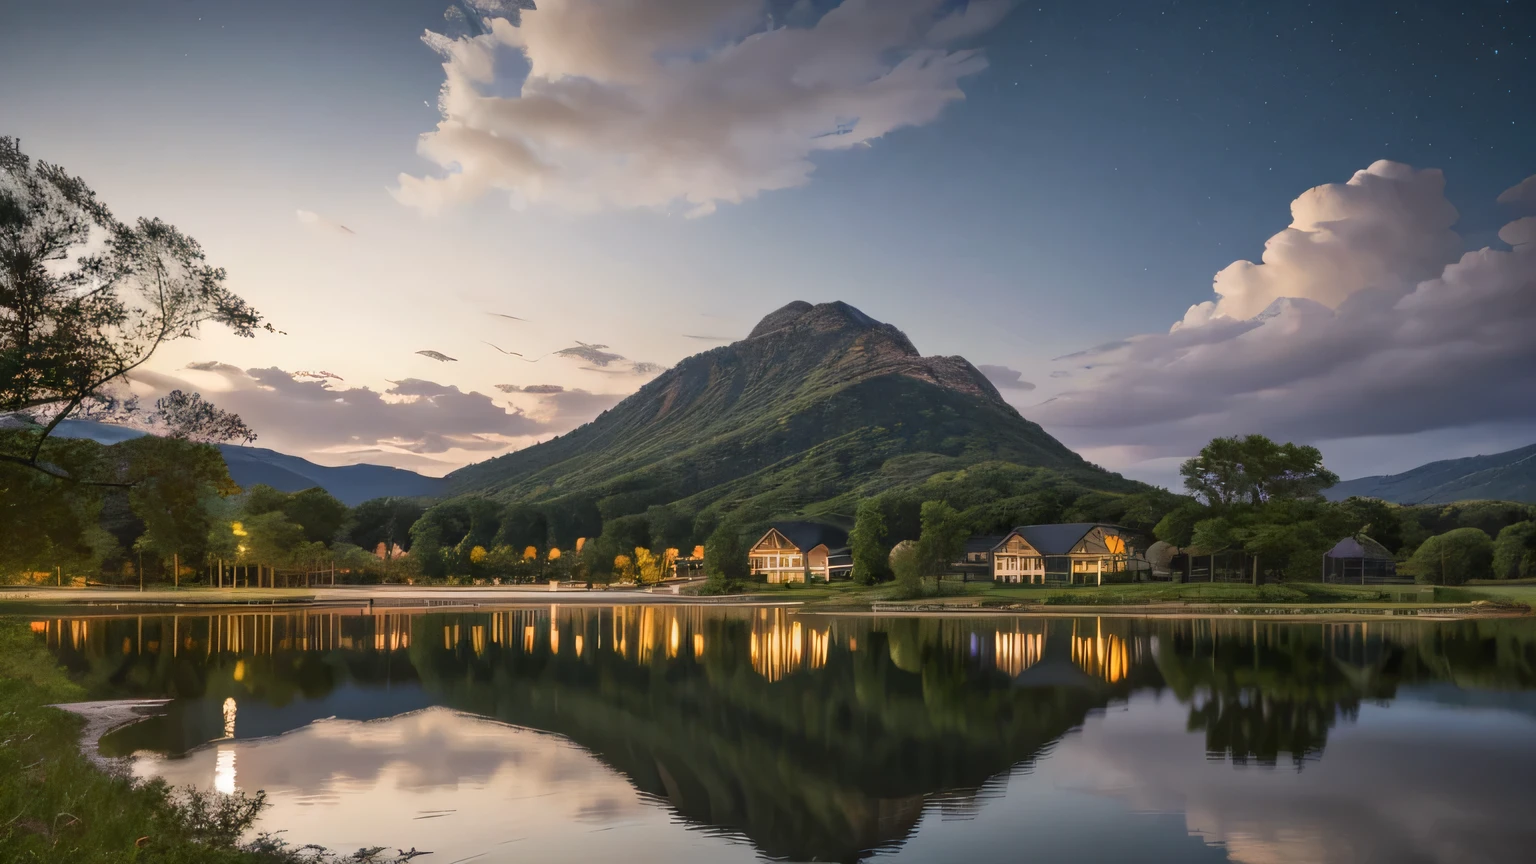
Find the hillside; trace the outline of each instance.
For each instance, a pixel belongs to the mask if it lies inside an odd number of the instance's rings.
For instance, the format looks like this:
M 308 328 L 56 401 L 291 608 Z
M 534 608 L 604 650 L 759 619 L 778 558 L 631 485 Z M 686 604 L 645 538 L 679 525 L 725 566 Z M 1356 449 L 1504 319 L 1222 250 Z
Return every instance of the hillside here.
M 754 519 L 799 514 L 849 515 L 856 494 L 916 484 L 936 474 L 990 461 L 1048 469 L 1092 490 L 1135 491 L 1144 487 L 1093 467 L 1017 412 L 978 370 L 961 357 L 923 357 L 901 331 L 840 302 L 815 305 L 796 301 L 766 316 L 744 340 L 689 357 L 593 421 L 560 438 L 458 470 L 447 477 L 450 493 L 485 493 L 504 500 L 563 501 L 578 509 L 595 507 L 607 518 L 643 512 L 648 506 L 676 502 L 695 512 L 725 503 Z
M 1399 474 L 1367 477 L 1342 482 L 1324 493 L 1331 500 L 1341 500 L 1351 496 L 1372 497 L 1402 504 L 1438 504 L 1470 500 L 1496 500 L 1536 503 L 1536 444 L 1504 453 L 1433 462 Z
M 416 497 L 437 495 L 441 490 L 445 481 L 397 468 L 365 464 L 336 467 L 322 466 L 301 458 L 262 448 L 224 444 L 218 446 L 225 459 L 231 478 L 242 488 L 263 483 L 284 492 L 293 492 L 316 487 L 322 488 L 350 507 L 377 497 Z M 110 445 L 145 433 L 137 430 L 90 421 L 67 420 L 61 423 L 55 434 L 61 437 L 84 438 Z

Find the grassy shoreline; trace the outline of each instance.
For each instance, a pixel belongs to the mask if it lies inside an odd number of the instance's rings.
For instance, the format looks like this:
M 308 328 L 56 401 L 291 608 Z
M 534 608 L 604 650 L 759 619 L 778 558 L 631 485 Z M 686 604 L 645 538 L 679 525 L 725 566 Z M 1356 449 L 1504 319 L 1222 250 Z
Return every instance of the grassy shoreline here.
M 0 620 L 0 858 L 9 864 L 154 862 L 158 864 L 338 864 L 342 860 L 379 864 L 394 860 L 373 849 L 364 857 L 339 857 L 317 847 L 295 848 L 274 837 L 243 838 L 266 802 L 262 794 L 233 796 L 174 789 L 159 781 L 135 783 L 123 772 L 102 769 L 82 751 L 81 734 L 85 719 L 52 706 L 86 699 L 85 691 L 69 678 L 23 621 Z

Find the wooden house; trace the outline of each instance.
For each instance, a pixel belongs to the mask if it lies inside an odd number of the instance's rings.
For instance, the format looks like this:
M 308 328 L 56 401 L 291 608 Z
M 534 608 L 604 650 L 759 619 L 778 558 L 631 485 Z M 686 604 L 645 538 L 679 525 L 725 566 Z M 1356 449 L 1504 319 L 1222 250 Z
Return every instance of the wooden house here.
M 994 581 L 1029 584 L 1102 584 L 1106 573 L 1121 581 L 1126 573 L 1136 574 L 1145 568 L 1145 562 L 1138 558 L 1127 533 L 1119 527 L 1100 523 L 1068 523 L 1063 524 L 1024 526 L 1016 528 L 994 545 L 990 551 L 992 577 Z
M 834 526 L 813 522 L 780 522 L 771 524 L 768 530 L 749 550 L 751 574 L 770 583 L 805 582 L 814 577 L 826 580 L 850 576 L 852 561 L 846 532 Z

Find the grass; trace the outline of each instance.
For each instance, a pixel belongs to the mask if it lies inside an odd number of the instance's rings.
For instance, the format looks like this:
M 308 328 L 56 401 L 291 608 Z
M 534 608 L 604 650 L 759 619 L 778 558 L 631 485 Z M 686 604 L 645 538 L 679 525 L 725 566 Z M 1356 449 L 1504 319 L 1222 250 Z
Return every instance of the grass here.
M 159 864 L 316 864 L 341 861 L 382 862 L 381 850 L 359 850 L 364 857 L 339 858 L 316 847 L 295 849 L 268 835 L 242 845 L 241 839 L 265 804 L 264 796 L 205 794 L 189 790 L 174 790 L 158 780 L 140 784 L 97 770 L 78 749 L 81 719 L 47 706 L 87 698 L 85 691 L 67 677 L 23 621 L 0 619 L 0 854 L 6 864 L 155 862 Z
M 1396 586 L 1351 586 L 1315 583 L 1285 583 L 1257 586 L 1241 583 L 1141 583 L 1098 586 L 1056 587 L 945 582 L 938 593 L 915 601 L 940 602 L 961 598 L 978 600 L 985 606 L 1005 606 L 1019 604 L 1054 606 L 1137 606 L 1162 603 L 1341 605 L 1410 605 L 1395 600 L 1389 592 Z M 754 593 L 771 595 L 777 592 L 821 606 L 851 606 L 879 602 L 902 602 L 901 594 L 890 584 L 869 588 L 840 582 L 832 586 L 810 586 L 784 591 L 776 586 Z M 1434 603 L 1468 603 L 1480 600 L 1536 605 L 1536 585 L 1467 589 L 1435 589 Z
M 1457 587 L 1439 587 L 1435 589 L 1436 599 L 1448 602 L 1471 602 L 1482 600 L 1498 603 L 1509 603 L 1530 606 L 1536 609 L 1536 583 L 1522 583 L 1501 584 L 1485 582 L 1479 582 Z

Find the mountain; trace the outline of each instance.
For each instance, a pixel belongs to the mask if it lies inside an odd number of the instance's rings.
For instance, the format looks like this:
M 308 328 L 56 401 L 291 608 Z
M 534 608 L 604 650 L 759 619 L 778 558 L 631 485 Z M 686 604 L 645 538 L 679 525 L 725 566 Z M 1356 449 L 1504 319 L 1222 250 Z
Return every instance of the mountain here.
M 335 467 L 322 466 L 301 458 L 262 448 L 223 444 L 217 445 L 224 456 L 231 477 L 241 488 L 263 483 L 284 492 L 293 492 L 319 486 L 350 507 L 377 497 L 417 497 L 439 495 L 444 485 L 443 480 L 392 467 L 363 464 Z M 113 444 L 144 434 L 138 430 L 91 421 L 65 420 L 54 433 L 62 437 L 85 438 L 105 444 Z
M 1090 465 L 1008 404 L 983 374 L 961 357 L 923 357 L 901 331 L 839 301 L 817 305 L 796 301 L 764 317 L 744 340 L 688 357 L 591 422 L 559 438 L 458 470 L 447 476 L 449 493 L 481 493 L 508 500 L 565 501 L 577 509 L 597 507 L 605 518 L 643 512 L 648 506 L 678 502 L 695 512 L 726 501 L 754 518 L 794 514 L 850 516 L 856 494 L 916 484 L 936 474 L 991 461 L 1062 471 L 1091 489 L 1127 491 L 1144 488 Z
M 1331 500 L 1341 500 L 1351 496 L 1372 497 L 1402 504 L 1439 504 L 1468 500 L 1497 500 L 1536 503 L 1536 444 L 1504 453 L 1433 462 L 1399 474 L 1367 477 L 1342 482 L 1324 493 Z

